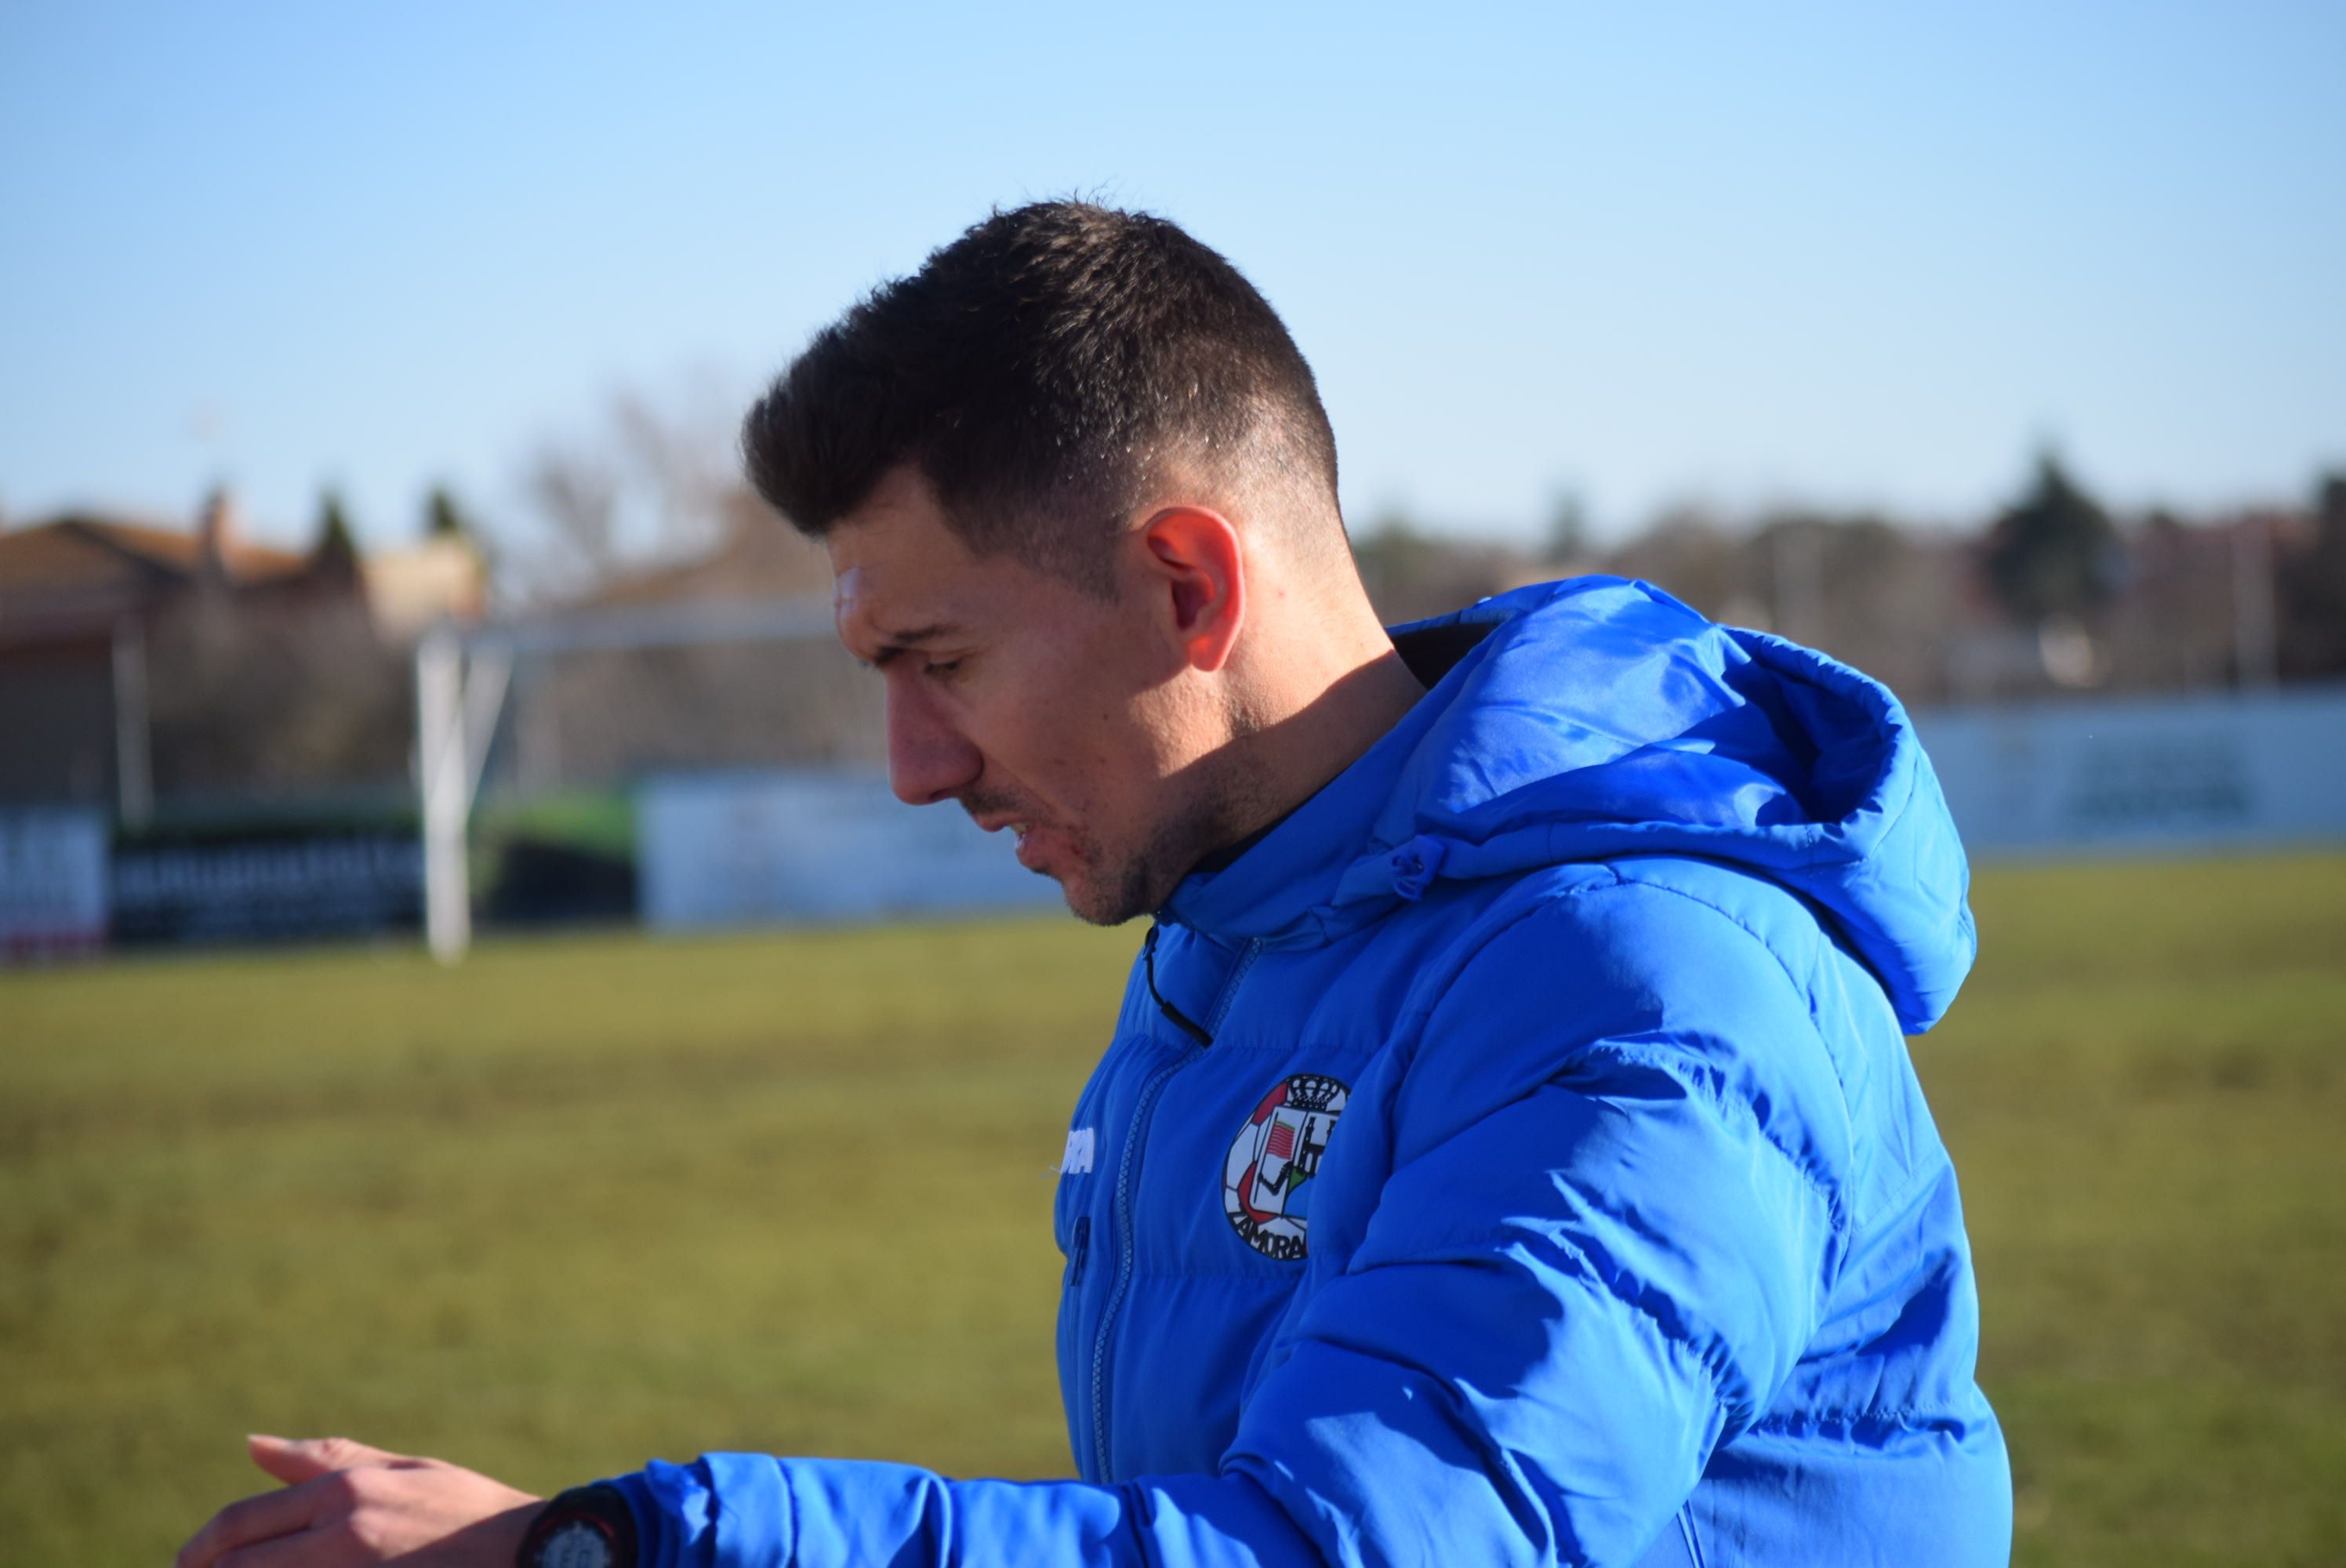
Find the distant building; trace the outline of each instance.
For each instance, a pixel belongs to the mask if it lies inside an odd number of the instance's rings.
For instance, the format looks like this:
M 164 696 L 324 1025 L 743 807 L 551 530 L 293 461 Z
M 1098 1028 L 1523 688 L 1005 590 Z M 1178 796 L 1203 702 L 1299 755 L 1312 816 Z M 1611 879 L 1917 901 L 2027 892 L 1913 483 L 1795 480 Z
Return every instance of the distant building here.
M 359 569 L 366 604 L 376 628 L 386 637 L 405 643 L 438 619 L 476 620 L 485 612 L 486 582 L 479 552 L 466 539 L 443 535 L 402 550 L 381 552 L 362 557 Z
M 213 732 L 212 752 L 265 754 L 249 732 L 291 709 L 283 668 L 250 677 L 261 640 L 243 633 L 271 628 L 270 661 L 282 667 L 301 636 L 331 625 L 334 649 L 344 664 L 375 645 L 405 639 L 437 615 L 477 616 L 483 602 L 482 569 L 469 546 L 454 539 L 361 560 L 329 546 L 301 553 L 241 538 L 233 500 L 221 492 L 206 503 L 192 530 L 91 514 L 74 514 L 0 533 L 0 805 L 83 805 L 107 808 L 134 826 L 145 820 L 154 803 L 158 764 L 152 738 L 158 708 L 178 709 L 181 730 Z M 235 714 L 210 712 L 223 687 L 250 697 Z M 242 666 L 222 653 L 241 649 Z
M 221 494 L 208 503 L 193 532 L 81 513 L 0 534 L 0 642 L 9 646 L 109 638 L 125 616 L 147 620 L 191 594 L 211 592 L 237 596 L 338 590 L 342 585 L 321 578 L 307 555 L 247 542 L 239 537 L 232 501 Z

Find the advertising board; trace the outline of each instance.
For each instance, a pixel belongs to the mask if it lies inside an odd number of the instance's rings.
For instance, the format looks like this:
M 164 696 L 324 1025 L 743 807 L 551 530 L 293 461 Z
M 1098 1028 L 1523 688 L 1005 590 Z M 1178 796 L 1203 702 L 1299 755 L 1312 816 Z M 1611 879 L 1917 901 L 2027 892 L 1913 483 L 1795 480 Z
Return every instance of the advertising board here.
M 101 813 L 89 809 L 59 808 L 0 810 L 0 962 L 93 951 L 104 945 L 108 923 L 107 890 L 108 823 Z
M 2034 703 L 1920 712 L 1913 718 L 1968 848 L 1974 855 L 2145 854 L 2346 840 L 2346 689 L 2302 687 L 2268 692 Z
M 639 911 L 648 926 L 674 930 L 758 923 L 868 921 L 905 914 L 1051 909 L 1062 905 L 1057 885 L 1017 864 L 1008 835 L 985 835 L 958 808 L 910 809 L 893 797 L 883 776 L 872 771 L 731 772 L 658 776 L 646 781 L 636 795 Z

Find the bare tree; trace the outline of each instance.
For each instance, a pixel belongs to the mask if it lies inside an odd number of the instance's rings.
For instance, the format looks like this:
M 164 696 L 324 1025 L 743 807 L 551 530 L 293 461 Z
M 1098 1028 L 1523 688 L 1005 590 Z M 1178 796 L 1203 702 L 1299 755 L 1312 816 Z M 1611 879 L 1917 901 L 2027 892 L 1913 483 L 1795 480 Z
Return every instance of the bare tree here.
M 527 547 L 512 551 L 520 597 L 538 599 L 586 596 L 627 572 L 699 556 L 721 547 L 738 528 L 750 498 L 734 453 L 740 402 L 703 377 L 675 400 L 663 402 L 634 389 L 615 392 L 593 429 L 542 442 L 527 463 L 524 485 L 543 533 Z

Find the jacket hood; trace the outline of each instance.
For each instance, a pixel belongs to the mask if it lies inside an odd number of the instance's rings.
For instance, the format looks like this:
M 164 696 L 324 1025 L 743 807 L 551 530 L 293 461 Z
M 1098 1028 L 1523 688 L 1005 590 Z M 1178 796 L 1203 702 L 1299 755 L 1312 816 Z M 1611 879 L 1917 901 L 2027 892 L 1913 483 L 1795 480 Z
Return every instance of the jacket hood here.
M 1395 641 L 1431 689 L 1362 757 L 1226 867 L 1188 876 L 1167 903 L 1164 918 L 1216 936 L 1284 944 L 1328 940 L 1425 894 L 1436 882 L 1516 874 L 1547 865 L 1645 853 L 1692 854 L 1739 865 L 1810 900 L 1882 982 L 1906 1032 L 1924 1031 L 1943 1013 L 1976 952 L 1965 859 L 1931 767 L 1902 707 L 1885 687 L 1827 657 L 1769 635 L 1717 626 L 1653 586 L 1605 576 L 1522 588 L 1452 615 L 1394 629 Z M 1465 648 L 1436 678 L 1442 657 Z

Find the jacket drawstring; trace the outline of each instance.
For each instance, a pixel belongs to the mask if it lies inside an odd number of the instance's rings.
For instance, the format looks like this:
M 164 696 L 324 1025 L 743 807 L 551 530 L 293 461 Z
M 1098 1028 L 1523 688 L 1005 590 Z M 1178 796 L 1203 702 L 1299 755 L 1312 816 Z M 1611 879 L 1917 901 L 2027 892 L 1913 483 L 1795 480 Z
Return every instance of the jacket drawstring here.
M 1145 975 L 1149 992 L 1160 1012 L 1173 1023 L 1203 1047 L 1210 1047 L 1214 1040 L 1209 1033 L 1171 1003 L 1158 989 L 1154 970 L 1154 952 L 1158 942 L 1160 927 L 1153 922 L 1145 940 L 1143 952 Z

